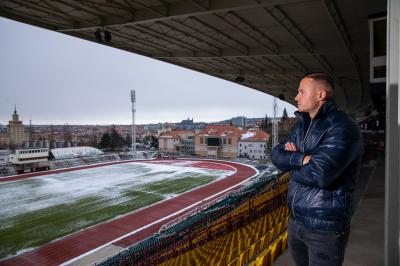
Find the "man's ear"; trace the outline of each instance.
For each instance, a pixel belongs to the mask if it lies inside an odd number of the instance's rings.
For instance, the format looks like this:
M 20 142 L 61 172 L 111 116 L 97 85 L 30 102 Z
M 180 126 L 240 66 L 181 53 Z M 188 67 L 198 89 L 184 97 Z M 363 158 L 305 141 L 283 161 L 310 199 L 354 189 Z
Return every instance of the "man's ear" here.
M 326 100 L 328 95 L 327 96 L 327 92 L 324 90 L 320 90 L 318 94 L 318 96 L 319 100 L 324 101 L 322 100 Z

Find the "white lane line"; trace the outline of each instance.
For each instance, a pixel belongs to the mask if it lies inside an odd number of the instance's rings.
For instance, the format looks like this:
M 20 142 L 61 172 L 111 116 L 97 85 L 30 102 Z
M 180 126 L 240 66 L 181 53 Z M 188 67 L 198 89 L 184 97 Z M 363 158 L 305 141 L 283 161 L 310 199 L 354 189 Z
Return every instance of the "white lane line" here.
M 200 162 L 204 162 L 202 161 L 194 161 L 178 159 L 176 160 L 170 160 L 160 161 L 146 162 L 144 163 L 156 164 L 160 164 L 176 166 L 187 167 L 191 167 L 203 169 L 202 168 L 213 170 L 230 171 L 225 169 L 211 168 L 200 167 L 196 166 L 196 163 Z M 221 165 L 226 166 L 232 169 L 236 172 L 237 172 L 237 168 L 234 167 L 234 166 L 218 162 L 208 161 L 206 161 L 210 164 Z M 191 162 L 191 164 L 183 165 L 179 165 L 179 163 L 175 161 L 186 162 Z M 176 162 L 176 164 L 173 163 Z
M 253 168 L 256 172 L 254 175 L 248 178 L 237 184 L 206 198 L 182 209 L 181 210 L 160 219 L 140 228 L 126 234 L 113 240 L 94 249 L 82 254 L 79 256 L 69 260 L 59 265 L 61 266 L 65 266 L 70 264 L 76 261 L 97 251 L 105 247 L 106 246 L 123 239 L 134 234 L 151 226 L 158 223 L 163 221 L 169 218 L 179 214 L 201 203 L 228 191 L 246 182 L 250 179 L 259 174 L 258 170 L 252 166 L 243 164 L 244 165 L 248 167 Z M 237 163 L 240 164 L 242 163 Z

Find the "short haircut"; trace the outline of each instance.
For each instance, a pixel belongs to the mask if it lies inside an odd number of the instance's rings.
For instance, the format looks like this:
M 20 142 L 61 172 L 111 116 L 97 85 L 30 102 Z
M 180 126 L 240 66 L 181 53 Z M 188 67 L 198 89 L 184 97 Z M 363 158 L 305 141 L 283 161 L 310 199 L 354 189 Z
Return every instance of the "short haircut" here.
M 334 81 L 332 77 L 327 73 L 321 72 L 316 72 L 312 73 L 306 73 L 303 77 L 302 79 L 306 78 L 310 78 L 314 80 L 323 84 L 327 88 L 326 92 L 327 92 L 328 97 L 332 97 L 334 93 Z

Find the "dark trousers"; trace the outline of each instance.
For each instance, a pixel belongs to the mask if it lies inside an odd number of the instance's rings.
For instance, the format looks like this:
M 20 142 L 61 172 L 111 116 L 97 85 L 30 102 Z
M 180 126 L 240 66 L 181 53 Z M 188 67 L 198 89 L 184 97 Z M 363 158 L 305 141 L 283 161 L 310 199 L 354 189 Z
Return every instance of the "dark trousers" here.
M 296 266 L 333 266 L 342 265 L 347 241 L 349 236 L 349 231 L 341 232 L 335 232 L 311 230 L 297 224 L 290 219 L 288 226 L 288 245 Z

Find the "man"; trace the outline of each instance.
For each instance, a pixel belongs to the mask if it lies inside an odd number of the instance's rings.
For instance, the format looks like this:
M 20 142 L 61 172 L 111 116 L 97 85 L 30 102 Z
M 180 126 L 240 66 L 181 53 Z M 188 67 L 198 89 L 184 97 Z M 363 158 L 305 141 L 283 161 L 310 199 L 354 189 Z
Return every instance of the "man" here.
M 346 114 L 338 110 L 333 97 L 334 93 L 334 86 L 332 78 L 326 73 L 314 73 L 305 75 L 301 81 L 295 101 L 298 105 L 298 109 L 295 113 L 299 120 L 289 134 L 286 140 L 275 147 L 272 152 L 272 161 L 278 169 L 291 172 L 287 199 L 290 212 L 290 220 L 288 226 L 288 243 L 291 253 L 296 265 L 317 265 L 321 266 L 336 265 L 343 265 L 344 253 L 349 234 L 350 221 L 354 211 L 354 189 L 359 172 L 363 146 L 359 129 L 356 123 Z

